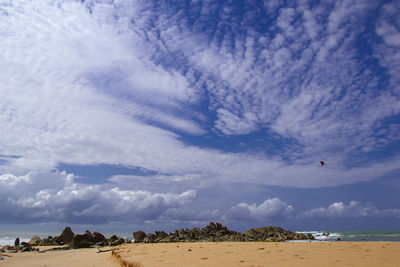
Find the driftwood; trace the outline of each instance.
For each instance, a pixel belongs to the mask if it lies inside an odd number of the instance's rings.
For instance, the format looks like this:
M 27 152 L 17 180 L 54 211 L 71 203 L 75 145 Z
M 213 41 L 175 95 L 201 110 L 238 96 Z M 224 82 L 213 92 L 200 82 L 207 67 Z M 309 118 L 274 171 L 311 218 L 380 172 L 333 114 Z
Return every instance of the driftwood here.
M 59 251 L 66 250 L 70 250 L 71 248 L 70 246 L 66 246 L 64 247 L 55 247 L 53 248 L 40 251 L 38 252 L 40 253 L 44 253 L 50 251 Z
M 0 256 L 11 257 L 13 257 L 11 255 L 0 253 Z
M 98 247 L 98 252 L 97 253 L 107 252 L 112 251 L 114 251 L 114 249 L 110 249 L 102 250 L 99 248 Z

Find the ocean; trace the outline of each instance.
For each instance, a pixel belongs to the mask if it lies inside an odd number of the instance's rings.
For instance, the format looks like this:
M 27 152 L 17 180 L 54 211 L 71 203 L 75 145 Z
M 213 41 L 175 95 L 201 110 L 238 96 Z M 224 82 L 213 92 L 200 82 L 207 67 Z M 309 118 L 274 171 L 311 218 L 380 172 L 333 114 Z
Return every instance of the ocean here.
M 298 233 L 308 233 L 312 234 L 317 241 L 377 241 L 385 241 L 400 242 L 400 230 L 343 230 L 339 231 L 302 231 Z
M 341 231 L 330 231 L 302 231 L 298 233 L 311 233 L 315 238 L 317 242 L 332 241 L 336 241 L 340 238 L 340 241 L 385 241 L 400 242 L 400 230 L 363 230 Z M 0 231 L 0 245 L 13 245 L 16 238 L 19 237 L 21 242 L 28 242 L 35 234 L 41 238 L 45 238 L 49 236 L 55 236 L 60 235 L 60 232 L 32 232 L 26 231 L 22 232 L 4 231 Z M 114 233 L 117 235 L 126 238 L 132 239 L 132 232 L 128 233 Z M 110 237 L 113 233 L 103 233 L 106 237 Z

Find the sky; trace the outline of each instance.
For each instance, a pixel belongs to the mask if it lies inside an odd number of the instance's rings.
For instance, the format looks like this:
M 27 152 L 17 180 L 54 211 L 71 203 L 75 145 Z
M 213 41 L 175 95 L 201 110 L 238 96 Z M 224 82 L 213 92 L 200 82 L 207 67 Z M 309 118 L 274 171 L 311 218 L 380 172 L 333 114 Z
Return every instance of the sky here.
M 295 230 L 334 229 L 391 229 L 400 226 L 400 29 L 400 2 L 360 0 L 288 1 L 152 0 L 88 0 L 0 0 L 0 222 L 1 226 L 41 227 L 73 225 L 99 228 L 155 231 L 207 225 L 208 221 L 218 221 L 235 230 L 268 225 L 276 225 Z

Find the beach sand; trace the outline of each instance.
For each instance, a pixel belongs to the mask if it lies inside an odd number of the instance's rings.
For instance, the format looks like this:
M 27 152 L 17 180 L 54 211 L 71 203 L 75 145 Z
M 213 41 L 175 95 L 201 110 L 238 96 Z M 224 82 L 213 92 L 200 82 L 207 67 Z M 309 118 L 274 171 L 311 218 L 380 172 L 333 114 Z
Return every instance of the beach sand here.
M 400 242 L 281 242 L 277 243 L 265 242 L 222 242 L 218 243 L 179 243 L 157 244 L 126 244 L 119 247 L 114 256 L 110 252 L 96 253 L 98 249 L 84 249 L 61 251 L 53 251 L 39 254 L 33 252 L 13 254 L 13 257 L 0 262 L 0 266 L 119 266 L 118 259 L 137 264 L 132 266 L 255 266 L 380 266 L 399 266 L 400 260 Z
M 111 252 L 97 253 L 98 249 L 92 248 L 87 249 L 82 249 L 58 251 L 48 251 L 44 253 L 30 252 L 16 253 L 12 254 L 8 253 L 1 253 L 10 255 L 11 257 L 0 262 L 0 267 L 4 266 L 17 267 L 45 267 L 43 266 L 51 267 L 55 266 L 56 267 L 99 267 L 120 266 L 111 255 Z M 49 250 L 52 247 L 39 247 L 40 251 Z M 108 247 L 102 248 L 102 250 L 111 249 Z
M 128 262 L 135 262 L 144 266 L 258 266 L 399 266 L 400 262 L 400 242 L 388 242 L 281 242 L 277 243 L 263 242 L 249 242 L 245 243 L 237 242 L 226 242 L 221 243 L 181 243 L 159 244 L 129 244 L 121 246 L 117 253 Z

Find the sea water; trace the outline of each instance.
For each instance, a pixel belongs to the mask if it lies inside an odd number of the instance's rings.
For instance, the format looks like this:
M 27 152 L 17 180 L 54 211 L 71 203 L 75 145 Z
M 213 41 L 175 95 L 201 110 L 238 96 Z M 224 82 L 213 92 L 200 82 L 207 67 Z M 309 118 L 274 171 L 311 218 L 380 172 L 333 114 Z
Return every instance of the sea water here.
M 344 241 L 389 241 L 400 242 L 400 230 L 343 230 L 339 231 L 302 231 L 298 233 L 312 234 L 317 241 L 339 241 L 337 240 Z

